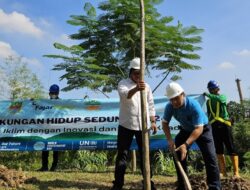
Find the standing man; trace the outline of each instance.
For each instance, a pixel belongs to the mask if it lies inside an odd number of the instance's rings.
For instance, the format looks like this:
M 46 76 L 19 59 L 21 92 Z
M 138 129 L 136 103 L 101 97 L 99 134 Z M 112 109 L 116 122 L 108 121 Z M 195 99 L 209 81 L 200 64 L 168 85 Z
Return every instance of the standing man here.
M 206 115 L 203 111 L 200 105 L 196 100 L 186 97 L 183 89 L 178 83 L 172 82 L 167 85 L 166 91 L 166 95 L 170 102 L 166 105 L 162 122 L 164 132 L 166 136 L 170 150 L 172 151 L 176 151 L 181 164 L 187 174 L 187 163 L 186 158 L 189 147 L 195 142 L 196 142 L 202 154 L 205 164 L 206 171 L 207 177 L 207 183 L 210 190 L 217 190 L 221 189 L 219 171 L 216 159 L 216 155 L 215 150 L 211 127 L 208 123 L 208 119 Z M 179 132 L 176 136 L 174 142 L 171 136 L 169 124 L 172 116 L 179 122 L 181 127 Z M 185 188 L 183 180 L 180 172 L 175 162 L 176 171 L 177 169 L 178 185 L 177 190 L 184 190 Z
M 231 157 L 234 173 L 233 172 L 234 177 L 240 177 L 239 173 L 238 164 L 238 156 L 236 152 L 233 140 L 232 131 L 232 125 L 230 121 L 229 115 L 227 111 L 227 103 L 226 96 L 221 94 L 219 94 L 220 89 L 218 84 L 216 81 L 212 80 L 210 81 L 209 81 L 207 86 L 209 93 L 204 93 L 205 96 L 209 98 L 207 102 L 207 110 L 209 118 L 209 121 L 212 127 L 213 131 L 213 135 L 215 144 L 216 152 L 220 170 L 221 176 L 227 176 L 226 171 L 226 164 L 224 154 L 224 144 L 226 148 L 227 149 L 228 153 Z
M 49 151 L 42 151 L 42 167 L 37 171 L 48 171 L 48 165 Z M 58 85 L 56 84 L 54 84 L 50 86 L 49 93 L 50 99 L 59 99 L 59 92 L 60 90 Z M 58 160 L 58 156 L 59 152 L 57 151 L 53 151 L 53 160 L 52 165 L 50 169 L 50 171 L 55 171 L 57 167 Z
M 146 117 L 151 119 L 146 123 L 150 124 L 154 134 L 158 131 L 157 130 L 155 119 L 155 113 L 153 97 L 152 92 L 148 84 L 143 81 L 140 81 L 140 58 L 134 58 L 130 63 L 129 70 L 129 78 L 121 80 L 118 85 L 118 91 L 120 99 L 120 104 L 119 121 L 117 145 L 118 153 L 116 158 L 115 173 L 115 180 L 113 181 L 113 185 L 112 190 L 121 190 L 124 183 L 124 178 L 125 172 L 127 165 L 127 160 L 133 138 L 135 136 L 138 147 L 140 158 L 140 167 L 143 174 L 142 141 L 142 129 L 141 108 L 141 104 L 140 91 L 145 90 L 146 92 L 146 105 L 148 117 Z M 152 181 L 151 182 L 151 190 L 156 190 Z

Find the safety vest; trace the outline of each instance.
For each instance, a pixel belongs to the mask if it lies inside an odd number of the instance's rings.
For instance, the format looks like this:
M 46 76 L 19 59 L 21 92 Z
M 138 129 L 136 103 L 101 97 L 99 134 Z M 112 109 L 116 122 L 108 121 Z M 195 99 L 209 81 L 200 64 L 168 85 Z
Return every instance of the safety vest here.
M 231 122 L 220 117 L 220 102 L 217 101 L 216 106 L 216 114 L 213 112 L 211 104 L 211 100 L 209 98 L 208 102 L 208 106 L 209 104 L 210 111 L 213 117 L 213 121 L 212 119 L 209 123 L 211 124 L 215 122 L 216 121 L 220 121 L 222 123 L 226 124 L 227 126 L 231 126 Z

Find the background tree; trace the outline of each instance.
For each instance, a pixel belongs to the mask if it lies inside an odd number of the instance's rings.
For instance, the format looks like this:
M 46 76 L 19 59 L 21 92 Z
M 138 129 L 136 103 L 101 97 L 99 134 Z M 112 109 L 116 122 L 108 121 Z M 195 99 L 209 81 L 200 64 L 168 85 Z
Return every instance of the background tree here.
M 248 100 L 244 100 L 242 105 L 233 101 L 230 101 L 227 105 L 228 110 L 230 117 L 234 119 L 235 122 L 232 128 L 234 139 L 235 146 L 238 154 L 239 156 L 240 166 L 248 168 L 246 167 L 250 164 L 250 159 L 249 155 L 250 155 L 249 149 L 250 145 L 250 124 L 249 113 L 249 109 L 250 101 Z M 230 159 L 228 159 L 229 161 L 230 163 Z
M 229 115 L 231 118 L 232 119 L 236 122 L 238 122 L 243 119 L 244 119 L 245 115 L 245 109 L 243 105 L 233 101 L 231 101 L 227 104 L 227 108 Z
M 34 73 L 27 67 L 27 63 L 23 61 L 21 57 L 10 56 L 3 61 L 0 61 L 0 76 L 1 80 L 0 85 L 0 99 L 9 100 L 31 99 L 31 98 L 35 99 L 46 98 L 45 94 L 44 89 L 40 81 Z M 22 152 L 10 151 L 12 152 L 6 151 L 8 152 L 1 152 L 0 159 L 2 164 L 10 168 L 14 168 L 16 169 L 21 168 L 26 169 L 30 168 L 35 167 L 37 168 L 40 163 L 40 152 L 28 152 L 26 151 Z M 31 166 L 27 163 L 33 163 Z M 32 166 L 35 162 L 36 166 Z
M 41 83 L 37 77 L 36 74 L 32 73 L 30 69 L 27 67 L 27 63 L 23 62 L 21 57 L 16 57 L 10 56 L 4 61 L 3 62 L 0 67 L 0 75 L 2 80 L 0 86 L 1 92 L 0 97 L 3 99 L 9 99 L 13 100 L 20 99 L 29 99 L 33 98 L 35 99 L 44 98 L 45 94 L 44 89 Z
M 55 65 L 53 70 L 62 70 L 66 73 L 60 77 L 67 80 L 67 85 L 63 90 L 69 90 L 87 87 L 94 91 L 109 92 L 117 88 L 118 81 L 126 76 L 129 62 L 132 58 L 140 56 L 140 12 L 139 1 L 115 0 L 110 0 L 99 3 L 98 7 L 100 14 L 96 16 L 96 10 L 90 3 L 86 3 L 84 7 L 85 13 L 82 15 L 72 15 L 69 24 L 81 27 L 77 33 L 69 35 L 71 39 L 80 41 L 79 45 L 67 46 L 57 43 L 54 44 L 55 48 L 63 50 L 68 54 L 64 55 L 45 55 L 51 58 L 61 58 L 63 62 Z M 148 75 L 158 69 L 165 78 L 170 73 L 175 73 L 179 79 L 179 73 L 185 69 L 195 70 L 201 67 L 188 63 L 187 60 L 195 60 L 201 58 L 194 52 L 202 48 L 195 45 L 201 42 L 201 38 L 199 35 L 203 30 L 196 28 L 195 26 L 185 27 L 179 22 L 176 26 L 169 24 L 173 21 L 173 17 L 162 17 L 155 7 L 163 0 L 145 0 L 145 15 L 146 19 L 145 24 L 146 32 L 145 57 L 147 72 Z

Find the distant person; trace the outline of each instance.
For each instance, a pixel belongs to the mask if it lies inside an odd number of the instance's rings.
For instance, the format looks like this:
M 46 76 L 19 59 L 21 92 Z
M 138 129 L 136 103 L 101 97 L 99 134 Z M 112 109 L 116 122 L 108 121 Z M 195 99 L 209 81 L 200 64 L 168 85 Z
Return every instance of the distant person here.
M 124 178 L 125 172 L 127 165 L 127 160 L 133 138 L 135 136 L 138 147 L 140 158 L 140 167 L 143 174 L 143 168 L 142 145 L 142 131 L 141 108 L 141 104 L 140 91 L 145 90 L 146 94 L 146 105 L 148 109 L 148 113 L 150 120 L 150 125 L 155 134 L 157 132 L 154 103 L 152 92 L 148 84 L 147 85 L 144 81 L 140 81 L 140 58 L 134 58 L 130 63 L 129 70 L 129 78 L 121 80 L 118 85 L 118 91 L 120 99 L 119 125 L 118 129 L 117 148 L 118 153 L 116 158 L 115 173 L 115 179 L 113 182 L 113 186 L 110 190 L 122 190 L 124 183 Z M 153 181 L 151 181 L 151 190 L 156 190 Z M 151 175 L 152 178 L 152 172 Z
M 49 169 L 48 165 L 49 151 L 42 151 L 42 167 L 37 171 L 48 171 Z M 56 84 L 54 84 L 50 86 L 49 93 L 50 99 L 59 99 L 59 92 L 60 90 L 58 85 Z M 58 162 L 59 151 L 53 151 L 53 160 L 52 165 L 50 169 L 50 171 L 56 171 Z
M 240 177 L 239 173 L 238 164 L 238 155 L 237 155 L 234 143 L 232 132 L 232 125 L 227 109 L 227 99 L 225 95 L 219 93 L 220 89 L 220 88 L 217 82 L 213 80 L 212 80 L 208 82 L 207 86 L 209 93 L 204 93 L 205 96 L 208 97 L 207 106 L 207 111 L 209 119 L 210 124 L 212 125 L 214 141 L 215 143 L 216 152 L 220 170 L 221 176 L 227 176 L 226 171 L 226 164 L 224 154 L 224 145 L 226 148 L 228 153 L 231 157 L 233 168 L 233 173 L 234 177 Z
M 221 188 L 219 170 L 217 163 L 215 150 L 211 127 L 208 123 L 208 119 L 205 113 L 202 109 L 199 103 L 194 99 L 187 97 L 186 96 L 182 87 L 178 83 L 172 82 L 167 85 L 166 91 L 166 95 L 169 101 L 166 105 L 162 121 L 163 129 L 171 152 L 176 151 L 177 155 L 184 170 L 187 174 L 187 161 L 186 159 L 189 148 L 194 142 L 196 142 L 202 154 L 205 165 L 207 177 L 207 183 L 209 190 L 220 190 Z M 173 116 L 180 124 L 180 131 L 176 136 L 174 141 L 171 136 L 169 124 Z M 185 190 L 184 181 L 175 161 L 175 166 L 177 173 L 178 181 L 178 185 L 177 190 Z

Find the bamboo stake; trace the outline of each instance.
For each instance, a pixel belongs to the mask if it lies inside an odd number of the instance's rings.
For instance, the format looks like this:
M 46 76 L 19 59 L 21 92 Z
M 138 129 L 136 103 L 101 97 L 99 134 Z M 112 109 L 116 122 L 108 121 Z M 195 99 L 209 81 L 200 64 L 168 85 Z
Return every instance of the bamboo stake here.
M 136 152 L 137 151 L 133 150 L 131 152 L 131 160 L 132 172 L 135 173 L 136 171 Z
M 150 170 L 149 150 L 149 137 L 147 127 L 147 122 L 146 103 L 146 99 L 145 90 L 144 90 L 140 92 L 141 98 L 141 104 L 142 132 L 143 155 L 143 177 L 144 189 L 147 190 L 151 190 Z M 144 1 L 140 0 L 141 20 L 141 25 L 140 32 L 141 36 L 140 59 L 140 80 L 144 82 L 144 78 L 145 58 L 145 26 L 144 22 L 145 18 L 144 7 Z

